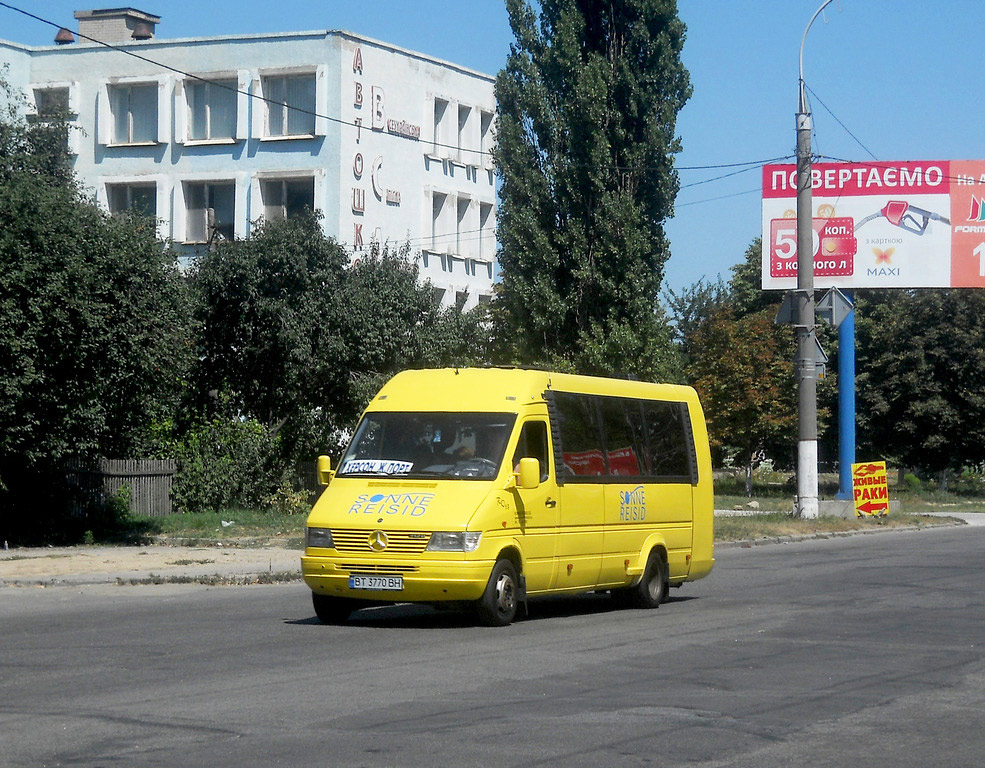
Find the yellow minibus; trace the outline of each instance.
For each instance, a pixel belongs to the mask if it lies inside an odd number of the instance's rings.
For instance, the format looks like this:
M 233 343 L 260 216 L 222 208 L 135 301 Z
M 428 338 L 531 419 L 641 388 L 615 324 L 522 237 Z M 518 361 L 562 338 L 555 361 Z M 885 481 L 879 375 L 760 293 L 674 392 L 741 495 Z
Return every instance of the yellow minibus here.
M 654 609 L 666 599 L 669 588 L 706 576 L 713 567 L 713 487 L 706 423 L 695 391 L 689 387 L 519 369 L 408 370 L 393 377 L 369 403 L 336 470 L 321 456 L 318 475 L 326 487 L 308 515 L 302 569 L 318 618 L 327 623 L 343 622 L 355 609 L 383 603 L 415 602 L 472 606 L 482 624 L 499 627 L 511 623 L 528 597 L 606 590 L 625 605 Z

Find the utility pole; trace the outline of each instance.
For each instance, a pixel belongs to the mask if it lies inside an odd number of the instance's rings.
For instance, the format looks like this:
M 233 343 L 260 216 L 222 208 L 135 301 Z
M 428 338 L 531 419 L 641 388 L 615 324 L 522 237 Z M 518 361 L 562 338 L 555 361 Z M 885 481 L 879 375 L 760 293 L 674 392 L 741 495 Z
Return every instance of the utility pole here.
M 795 363 L 798 391 L 797 513 L 800 518 L 818 518 L 817 383 L 817 343 L 815 327 L 814 280 L 814 245 L 812 199 L 812 169 L 811 146 L 812 118 L 807 102 L 803 70 L 803 49 L 808 31 L 815 20 L 832 0 L 826 0 L 817 10 L 805 29 L 800 48 L 799 99 L 796 117 L 797 143 L 797 234 L 798 274 L 794 305 L 796 309 L 797 355 Z

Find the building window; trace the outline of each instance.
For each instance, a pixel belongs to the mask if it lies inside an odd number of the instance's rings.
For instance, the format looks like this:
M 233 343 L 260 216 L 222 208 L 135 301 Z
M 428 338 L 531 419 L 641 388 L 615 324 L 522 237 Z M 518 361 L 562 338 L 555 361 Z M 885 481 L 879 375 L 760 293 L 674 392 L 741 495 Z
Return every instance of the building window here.
M 276 220 L 295 217 L 302 213 L 305 209 L 314 210 L 314 177 L 295 179 L 282 179 L 262 181 L 260 185 L 264 218 L 268 220 Z
M 431 248 L 432 252 L 452 253 L 454 248 L 456 235 L 455 226 L 455 219 L 456 215 L 454 197 L 450 195 L 435 192 L 432 196 L 432 217 Z
M 232 79 L 205 82 L 199 81 L 191 82 L 186 86 L 189 115 L 188 138 L 192 141 L 201 141 L 231 139 L 236 135 L 237 111 L 237 80 Z
M 157 214 L 157 195 L 156 184 L 107 184 L 107 201 L 110 212 L 114 214 L 121 214 L 132 211 L 140 215 L 156 218 Z
M 494 142 L 493 141 L 494 112 L 480 111 L 480 149 L 482 153 L 480 163 L 483 168 L 492 168 L 493 164 L 492 151 Z
M 465 197 L 459 197 L 457 200 L 456 235 L 456 245 L 455 252 L 460 255 L 471 255 L 472 249 L 469 244 L 475 238 L 475 233 L 470 232 L 471 228 L 469 224 L 469 213 L 471 200 Z
M 479 258 L 488 262 L 492 262 L 496 253 L 495 224 L 494 206 L 490 203 L 480 203 L 479 208 L 479 245 L 478 250 Z
M 212 242 L 218 238 L 232 240 L 234 236 L 235 196 L 235 184 L 231 182 L 219 182 L 215 183 L 185 183 L 184 188 L 186 211 L 186 223 L 185 242 Z
M 470 106 L 460 104 L 458 108 L 458 161 L 465 163 L 471 153 L 468 151 L 475 148 L 471 134 L 471 120 L 472 110 Z
M 315 132 L 316 88 L 316 78 L 314 73 L 300 75 L 263 77 L 262 82 L 263 97 L 266 101 L 267 115 L 266 135 L 271 137 L 286 136 L 313 136 Z
M 110 107 L 112 112 L 113 144 L 124 144 L 157 143 L 158 109 L 158 85 L 150 84 L 111 86 L 110 91 Z
M 449 108 L 448 101 L 437 98 L 434 99 L 433 122 L 433 143 L 432 154 L 439 157 L 447 155 L 450 143 L 447 128 Z
M 77 106 L 73 105 L 70 87 L 66 86 L 45 86 L 32 88 L 34 102 L 27 105 L 27 119 L 33 123 L 56 125 L 61 121 L 66 121 L 66 129 L 64 149 L 70 154 L 78 154 L 80 130 L 74 121 L 77 115 Z
M 34 88 L 36 116 L 40 119 L 45 119 L 61 117 L 67 115 L 70 111 L 70 95 L 68 87 L 53 87 L 49 88 Z

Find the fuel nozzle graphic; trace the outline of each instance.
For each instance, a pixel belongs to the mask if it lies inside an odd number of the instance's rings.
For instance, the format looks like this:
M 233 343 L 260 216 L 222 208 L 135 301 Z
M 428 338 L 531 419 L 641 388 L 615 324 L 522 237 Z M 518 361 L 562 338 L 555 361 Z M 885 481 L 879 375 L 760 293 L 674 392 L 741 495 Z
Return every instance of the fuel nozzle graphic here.
M 857 222 L 854 228 L 856 232 L 865 224 L 873 220 L 884 217 L 893 225 L 918 235 L 922 235 L 926 232 L 931 221 L 939 221 L 944 224 L 950 225 L 949 219 L 938 214 L 911 205 L 905 201 L 890 201 L 878 212 L 870 215 Z

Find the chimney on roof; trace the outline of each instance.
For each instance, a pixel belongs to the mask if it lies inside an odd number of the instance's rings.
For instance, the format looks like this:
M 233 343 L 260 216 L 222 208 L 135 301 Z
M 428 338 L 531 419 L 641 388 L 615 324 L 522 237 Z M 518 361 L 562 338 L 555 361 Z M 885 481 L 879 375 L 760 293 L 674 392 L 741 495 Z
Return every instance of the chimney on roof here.
M 154 25 L 141 21 L 134 26 L 132 35 L 133 39 L 142 40 L 152 39 L 154 36 Z
M 128 7 L 74 12 L 74 17 L 79 21 L 79 34 L 84 40 L 89 38 L 102 42 L 113 43 L 153 39 L 156 25 L 160 22 L 161 17 Z
M 70 44 L 75 42 L 75 38 L 71 31 L 66 28 L 62 27 L 56 34 L 54 41 L 57 45 L 63 45 Z

